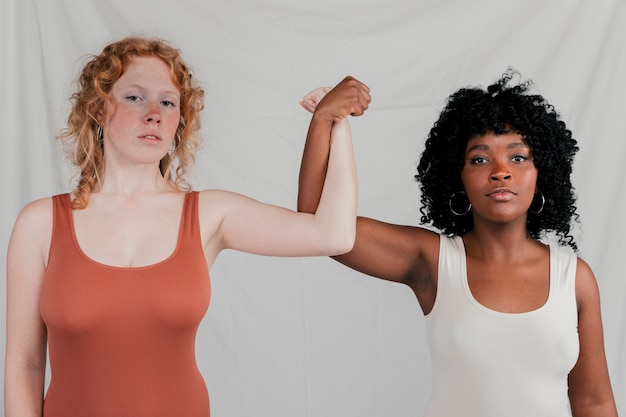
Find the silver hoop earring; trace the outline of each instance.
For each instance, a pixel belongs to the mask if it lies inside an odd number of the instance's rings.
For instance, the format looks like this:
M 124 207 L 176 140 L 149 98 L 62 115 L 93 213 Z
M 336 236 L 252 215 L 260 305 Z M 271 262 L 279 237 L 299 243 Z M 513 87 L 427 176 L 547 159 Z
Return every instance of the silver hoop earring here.
M 174 153 L 181 142 L 181 133 L 183 133 L 179 130 L 178 130 L 175 135 L 174 139 L 171 144 L 170 148 L 168 152 L 170 155 L 170 156 Z
M 469 213 L 472 207 L 471 203 L 469 201 L 466 196 L 466 193 L 462 191 L 458 191 L 460 192 L 456 192 L 450 197 L 449 202 L 449 207 L 451 212 L 455 215 L 460 217 L 465 215 Z M 453 200 L 460 195 L 461 195 L 465 196 L 465 200 L 467 200 L 468 207 L 463 211 L 456 211 L 453 206 L 454 206 Z
M 101 125 L 99 124 L 98 123 L 97 132 L 97 137 L 98 141 L 102 141 L 103 139 L 103 130 Z
M 536 215 L 541 213 L 543 211 L 545 203 L 545 198 L 542 192 L 541 191 L 537 191 L 535 192 L 535 196 L 536 196 L 538 193 L 541 199 L 541 204 L 538 210 L 533 210 L 532 206 L 534 201 L 535 201 L 535 197 L 534 196 L 533 199 L 529 208 L 529 210 L 531 213 Z

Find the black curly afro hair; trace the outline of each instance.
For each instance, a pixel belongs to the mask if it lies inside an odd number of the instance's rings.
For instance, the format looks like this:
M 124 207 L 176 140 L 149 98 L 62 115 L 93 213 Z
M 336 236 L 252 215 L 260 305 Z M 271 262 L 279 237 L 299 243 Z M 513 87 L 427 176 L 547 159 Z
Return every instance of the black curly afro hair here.
M 422 209 L 421 223 L 433 226 L 449 236 L 456 235 L 462 236 L 474 226 L 471 212 L 461 216 L 451 213 L 449 199 L 456 193 L 463 190 L 461 175 L 467 142 L 471 138 L 490 132 L 501 134 L 512 132 L 520 134 L 531 149 L 535 165 L 538 171 L 537 188 L 545 198 L 544 208 L 538 215 L 529 210 L 527 225 L 530 236 L 539 240 L 548 233 L 555 233 L 561 245 L 567 245 L 578 250 L 571 233 L 572 220 L 578 221 L 575 203 L 576 199 L 570 179 L 574 155 L 578 150 L 577 144 L 554 108 L 542 96 L 526 94 L 532 86 L 531 81 L 513 83 L 514 78 L 521 78 L 517 72 L 509 69 L 499 80 L 485 89 L 470 87 L 460 89 L 448 98 L 445 106 L 430 132 L 418 165 L 416 179 L 420 185 Z M 542 203 L 533 201 L 532 207 L 538 207 Z

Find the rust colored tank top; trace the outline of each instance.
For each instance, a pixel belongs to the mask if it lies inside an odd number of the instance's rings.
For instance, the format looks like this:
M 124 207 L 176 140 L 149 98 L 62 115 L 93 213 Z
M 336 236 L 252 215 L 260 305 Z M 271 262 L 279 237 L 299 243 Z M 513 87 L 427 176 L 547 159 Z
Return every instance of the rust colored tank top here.
M 53 229 L 48 267 L 43 280 L 40 297 L 40 311 L 47 328 L 51 375 L 51 379 L 44 403 L 43 417 L 209 417 L 209 401 L 206 385 L 197 367 L 195 356 L 195 341 L 198 325 L 208 309 L 211 289 L 208 270 L 201 242 L 198 217 L 198 192 L 192 192 L 185 195 L 176 249 L 167 259 L 152 265 L 133 268 L 112 267 L 93 261 L 82 252 L 76 240 L 69 194 L 53 196 Z

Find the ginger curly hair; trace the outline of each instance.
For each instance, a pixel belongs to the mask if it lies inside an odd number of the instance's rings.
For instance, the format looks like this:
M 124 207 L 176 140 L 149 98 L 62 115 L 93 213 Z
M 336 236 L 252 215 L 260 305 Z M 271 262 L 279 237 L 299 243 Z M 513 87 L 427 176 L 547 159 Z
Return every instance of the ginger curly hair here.
M 106 46 L 99 55 L 89 55 L 88 60 L 76 81 L 77 88 L 70 98 L 72 108 L 67 119 L 67 126 L 58 134 L 58 139 L 63 143 L 66 155 L 78 170 L 78 179 L 71 208 L 82 209 L 87 206 L 90 193 L 99 186 L 104 168 L 104 148 L 102 140 L 98 137 L 99 121 L 106 117 L 106 102 L 112 102 L 109 94 L 114 84 L 123 74 L 134 57 L 157 57 L 169 66 L 173 83 L 180 91 L 180 106 L 181 118 L 174 138 L 175 150 L 160 160 L 160 173 L 176 188 L 182 191 L 188 191 L 191 187 L 184 178 L 193 164 L 196 153 L 200 145 L 199 133 L 201 122 L 200 113 L 204 107 L 204 91 L 193 78 L 190 70 L 183 60 L 180 51 L 162 39 L 139 36 L 129 36 Z

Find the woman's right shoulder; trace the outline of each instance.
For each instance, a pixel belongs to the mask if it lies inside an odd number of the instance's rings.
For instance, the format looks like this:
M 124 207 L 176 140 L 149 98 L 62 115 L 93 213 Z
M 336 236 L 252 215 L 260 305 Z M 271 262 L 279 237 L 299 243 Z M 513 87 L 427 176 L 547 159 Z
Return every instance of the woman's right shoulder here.
M 402 273 L 407 273 L 417 268 L 422 270 L 424 263 L 435 265 L 437 264 L 441 235 L 436 231 L 420 226 L 396 224 L 359 216 L 357 223 L 357 246 L 366 249 L 368 259 L 378 259 L 385 258 L 383 264 L 401 264 Z
M 438 231 L 422 226 L 395 224 L 369 218 L 362 217 L 358 220 L 363 223 L 362 228 L 372 228 L 372 235 L 385 236 L 389 239 L 392 239 L 406 246 L 413 254 L 418 249 L 432 249 L 438 251 L 440 239 L 442 236 Z
M 33 200 L 24 206 L 19 213 L 15 224 L 16 228 L 26 228 L 30 230 L 41 230 L 42 227 L 51 228 L 53 212 L 53 196 Z
M 14 263 L 22 266 L 33 262 L 34 257 L 41 257 L 44 265 L 47 260 L 47 255 L 51 240 L 53 225 L 53 197 L 47 197 L 32 201 L 24 206 L 20 212 L 15 223 L 11 236 L 9 246 L 9 258 Z
M 54 196 L 50 196 L 31 201 L 24 206 L 20 212 L 18 218 L 26 217 L 30 220 L 34 220 L 42 216 L 46 216 L 52 214 L 53 200 Z
M 410 226 L 410 239 L 414 247 L 419 253 L 422 259 L 435 266 L 438 262 L 441 240 L 448 238 L 437 231 L 421 226 Z

